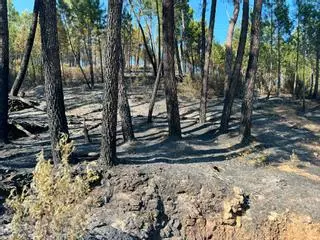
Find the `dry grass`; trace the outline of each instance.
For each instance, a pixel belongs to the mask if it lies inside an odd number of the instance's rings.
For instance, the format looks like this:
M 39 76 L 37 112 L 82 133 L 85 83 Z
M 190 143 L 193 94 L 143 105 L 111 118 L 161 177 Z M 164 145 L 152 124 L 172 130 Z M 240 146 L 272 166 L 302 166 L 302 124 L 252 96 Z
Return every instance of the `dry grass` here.
M 44 159 L 43 152 L 38 155 L 38 162 L 35 168 L 32 182 L 30 188 L 25 187 L 21 195 L 12 192 L 7 203 L 13 209 L 14 213 L 13 219 L 11 223 L 12 233 L 11 239 L 78 239 L 84 234 L 87 222 L 87 215 L 91 208 L 93 201 L 88 196 L 90 189 L 90 182 L 94 181 L 97 177 L 94 172 L 88 170 L 84 176 L 74 176 L 72 169 L 68 162 L 69 157 L 73 150 L 73 144 L 67 142 L 67 136 L 62 137 L 58 146 L 62 157 L 62 162 L 59 166 L 54 166 L 48 161 Z

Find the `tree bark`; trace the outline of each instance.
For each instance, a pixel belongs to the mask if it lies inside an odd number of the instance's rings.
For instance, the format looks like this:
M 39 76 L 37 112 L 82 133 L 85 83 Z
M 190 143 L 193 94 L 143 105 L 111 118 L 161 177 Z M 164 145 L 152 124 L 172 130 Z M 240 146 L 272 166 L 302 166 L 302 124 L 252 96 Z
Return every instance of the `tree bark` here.
M 8 21 L 7 0 L 0 0 L 0 144 L 8 143 L 8 93 L 9 71 L 9 40 Z
M 316 65 L 315 80 L 314 88 L 313 97 L 315 99 L 317 99 L 318 95 L 319 81 L 319 64 L 320 56 L 320 52 L 319 47 L 316 52 Z
M 206 12 L 207 0 L 203 0 L 202 3 L 202 9 L 201 26 L 201 56 L 200 60 L 201 68 L 201 77 L 203 77 L 204 73 L 205 58 L 206 52 L 206 23 L 205 19 L 206 17 Z
M 245 84 L 245 90 L 244 97 L 242 105 L 241 114 L 241 121 L 240 126 L 241 142 L 246 144 L 250 140 L 251 134 L 252 115 L 253 107 L 253 103 L 255 80 L 259 55 L 260 33 L 261 18 L 262 4 L 263 0 L 254 0 L 254 6 L 253 17 L 251 29 L 251 36 L 250 51 L 248 65 L 246 73 Z
M 278 67 L 277 71 L 278 69 L 277 85 L 277 93 L 276 93 L 278 97 L 280 96 L 281 86 L 281 40 L 280 31 L 278 27 L 277 45 L 278 59 Z
M 10 92 L 10 95 L 15 96 L 17 96 L 20 89 L 23 81 L 25 77 L 28 67 L 30 57 L 33 46 L 38 20 L 39 4 L 39 0 L 35 0 L 33 12 L 33 18 L 32 23 L 30 27 L 28 38 L 26 43 L 25 50 L 22 60 L 21 64 L 20 69 L 14 82 Z
M 169 137 L 180 139 L 181 137 L 181 130 L 180 121 L 179 106 L 177 94 L 177 84 L 175 80 L 175 76 L 174 51 L 174 35 L 175 31 L 174 16 L 174 0 L 162 0 L 163 12 L 163 62 L 165 85 L 165 90 L 167 110 L 167 115 L 169 131 Z
M 161 51 L 161 25 L 160 10 L 159 3 L 158 1 L 160 0 L 156 0 L 156 10 L 157 14 L 158 28 L 158 65 L 160 65 L 161 59 L 161 54 L 162 56 Z
M 55 0 L 44 0 L 39 2 L 40 23 L 41 29 L 42 56 L 43 58 L 45 82 L 45 88 L 47 107 L 48 120 L 51 140 L 52 154 L 52 158 L 55 164 L 59 163 L 61 159 L 57 146 L 61 134 L 63 133 L 68 135 L 67 119 L 65 113 L 64 99 L 63 92 L 61 74 L 60 62 L 59 47 L 57 27 L 56 2 Z
M 150 123 L 152 122 L 152 116 L 155 103 L 158 89 L 159 87 L 160 82 L 160 78 L 162 66 L 162 62 L 160 62 L 158 69 L 158 71 L 154 85 L 151 100 L 149 106 L 149 108 L 147 122 Z
M 204 71 L 202 79 L 202 86 L 201 93 L 200 108 L 199 115 L 200 119 L 200 123 L 204 123 L 206 120 L 207 101 L 208 95 L 208 87 L 209 69 L 211 54 L 213 37 L 216 9 L 216 5 L 217 1 L 216 0 L 212 0 L 211 6 L 210 21 L 209 26 L 208 37 L 206 47 L 205 62 L 204 67 Z
M 230 80 L 227 81 L 230 82 L 230 85 L 226 92 L 226 95 L 224 100 L 224 104 L 221 121 L 220 126 L 220 132 L 224 133 L 227 132 L 229 124 L 231 113 L 237 87 L 240 79 L 240 75 L 242 66 L 243 58 L 245 52 L 245 48 L 247 39 L 248 26 L 249 20 L 249 0 L 243 0 L 242 20 L 240 37 L 238 46 L 236 59 L 235 62 Z
M 293 93 L 293 98 L 295 99 L 297 95 L 297 84 L 298 78 L 299 64 L 299 60 L 300 42 L 300 11 L 299 13 L 300 5 L 300 1 L 298 0 L 297 2 L 298 8 L 298 12 L 297 21 L 298 19 L 297 28 L 297 38 L 296 55 L 296 60 L 295 71 L 294 78 Z
M 105 81 L 104 80 L 104 76 L 103 63 L 103 58 L 102 49 L 100 35 L 98 38 L 99 55 L 100 66 L 101 82 Z
M 105 169 L 117 163 L 116 150 L 116 137 L 117 117 L 118 95 L 118 84 L 119 68 L 120 66 L 119 61 L 121 45 L 121 17 L 123 1 L 121 0 L 109 0 L 108 5 L 107 34 L 105 52 L 105 79 L 104 84 L 103 107 L 102 136 L 100 160 L 101 164 Z
M 119 84 L 118 82 L 119 88 L 119 112 L 121 119 L 122 132 L 123 136 L 124 142 L 130 141 L 134 141 L 135 140 L 131 114 L 130 109 L 126 88 L 125 81 L 125 77 L 124 73 L 125 67 L 125 62 L 123 50 L 122 49 L 120 53 L 120 57 L 119 80 Z
M 89 30 L 88 37 L 88 55 L 90 71 L 90 82 L 91 88 L 94 88 L 95 81 L 94 80 L 94 72 L 93 59 L 92 42 L 92 35 L 90 27 L 88 27 L 88 32 Z
M 232 18 L 229 20 L 229 24 L 226 42 L 225 70 L 225 75 L 226 73 L 225 80 L 224 91 L 224 95 L 226 98 L 226 94 L 229 89 L 232 72 L 232 64 L 233 58 L 232 43 L 235 25 L 237 21 L 239 12 L 240 1 L 239 0 L 235 0 L 233 1 L 234 5 L 234 9 Z

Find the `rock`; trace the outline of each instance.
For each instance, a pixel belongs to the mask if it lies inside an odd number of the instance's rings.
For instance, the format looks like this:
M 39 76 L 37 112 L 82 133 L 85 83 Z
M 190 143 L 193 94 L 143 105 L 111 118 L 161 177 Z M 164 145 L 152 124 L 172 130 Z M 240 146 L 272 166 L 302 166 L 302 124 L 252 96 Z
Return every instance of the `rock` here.
M 122 232 L 119 230 L 110 226 L 99 226 L 101 227 L 97 227 L 88 233 L 87 234 L 83 239 L 86 240 L 134 240 L 139 239 L 126 233 Z

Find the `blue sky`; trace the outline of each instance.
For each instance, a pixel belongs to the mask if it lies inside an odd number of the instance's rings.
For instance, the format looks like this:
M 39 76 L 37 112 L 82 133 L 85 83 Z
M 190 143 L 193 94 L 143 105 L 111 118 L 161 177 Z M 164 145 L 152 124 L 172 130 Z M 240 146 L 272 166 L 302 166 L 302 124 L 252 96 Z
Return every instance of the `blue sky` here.
M 231 2 L 233 2 L 230 0 L 217 0 L 217 7 L 215 27 L 215 38 L 218 42 L 223 43 L 225 40 L 227 32 L 228 24 L 228 15 L 231 15 L 233 10 Z M 21 12 L 22 11 L 26 10 L 31 11 L 33 7 L 33 0 L 13 0 L 15 6 L 17 10 Z M 200 19 L 201 15 L 201 0 L 189 0 L 190 4 L 193 9 L 194 9 L 195 13 L 195 17 L 196 19 Z M 206 14 L 208 18 L 210 14 L 210 4 L 208 5 Z M 295 0 L 287 0 L 291 7 L 293 6 L 293 1 Z M 240 11 L 238 22 L 238 25 L 241 19 L 241 13 Z M 250 1 L 252 6 L 252 1 Z M 207 1 L 210 2 L 212 1 Z

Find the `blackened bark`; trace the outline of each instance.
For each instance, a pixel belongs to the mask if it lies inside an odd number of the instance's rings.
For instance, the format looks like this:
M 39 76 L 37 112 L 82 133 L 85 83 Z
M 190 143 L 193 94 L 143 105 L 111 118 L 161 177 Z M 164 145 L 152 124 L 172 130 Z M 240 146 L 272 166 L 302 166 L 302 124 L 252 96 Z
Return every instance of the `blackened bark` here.
M 68 134 L 68 130 L 67 121 L 65 113 L 64 99 L 63 92 L 61 74 L 60 62 L 59 47 L 57 27 L 56 2 L 55 0 L 44 0 L 39 2 L 39 8 L 41 32 L 42 53 L 44 68 L 45 84 L 45 88 L 47 107 L 48 120 L 51 140 L 52 154 L 52 158 L 55 164 L 59 163 L 61 159 L 58 151 L 57 146 L 61 133 Z
M 152 116 L 155 103 L 158 89 L 159 87 L 160 82 L 160 78 L 162 66 L 162 62 L 160 62 L 158 69 L 158 71 L 154 85 L 152 94 L 151 99 L 149 106 L 149 108 L 147 122 L 150 123 L 152 122 Z
M 208 95 L 208 87 L 209 69 L 211 54 L 213 37 L 216 9 L 216 5 L 217 1 L 216 0 L 212 0 L 211 7 L 210 19 L 208 35 L 208 39 L 207 39 L 205 59 L 204 70 L 202 80 L 201 98 L 200 103 L 200 109 L 199 113 L 200 123 L 204 123 L 206 120 L 207 101 Z
M 0 0 L 0 144 L 7 143 L 8 141 L 8 92 L 9 70 L 9 39 L 7 7 L 7 0 Z
M 107 31 L 105 53 L 105 78 L 104 85 L 103 108 L 102 134 L 102 138 L 100 160 L 103 167 L 106 168 L 116 164 L 116 137 L 117 117 L 118 95 L 118 83 L 119 69 L 120 65 L 119 60 L 121 48 L 121 17 L 123 1 L 121 0 L 108 0 L 108 8 Z
M 314 87 L 313 98 L 316 99 L 317 99 L 318 95 L 319 81 L 319 64 L 320 56 L 320 52 L 319 47 L 316 52 L 316 66 L 315 81 Z
M 277 58 L 278 62 L 277 71 L 278 71 L 277 86 L 277 93 L 276 91 L 277 96 L 280 96 L 281 84 L 281 40 L 280 31 L 278 27 L 277 45 L 278 59 Z
M 233 2 L 234 6 L 233 17 L 229 20 L 229 24 L 226 42 L 225 70 L 225 75 L 226 73 L 225 79 L 224 92 L 224 96 L 226 96 L 226 94 L 229 88 L 232 72 L 233 53 L 232 48 L 232 43 L 235 25 L 237 21 L 238 18 L 240 1 L 238 0 L 234 0 Z
M 245 81 L 245 90 L 244 97 L 242 105 L 241 114 L 241 121 L 240 126 L 241 142 L 246 144 L 250 140 L 251 134 L 252 115 L 253 107 L 253 97 L 254 93 L 255 79 L 257 68 L 259 52 L 260 36 L 261 14 L 262 8 L 262 4 L 263 0 L 255 0 L 254 3 L 253 17 L 251 29 L 251 38 L 249 58 Z
M 228 128 L 233 104 L 237 87 L 240 80 L 240 76 L 242 65 L 243 58 L 245 51 L 245 47 L 247 39 L 247 35 L 249 18 L 249 0 L 244 0 L 243 2 L 242 19 L 241 30 L 238 48 L 237 50 L 237 54 L 235 62 L 230 80 L 227 81 L 230 82 L 230 85 L 226 92 L 226 95 L 224 100 L 224 104 L 221 121 L 220 126 L 220 132 L 224 133 L 227 132 Z
M 35 0 L 33 12 L 33 18 L 32 23 L 30 27 L 28 38 L 26 43 L 25 50 L 22 60 L 21 64 L 20 69 L 14 82 L 10 92 L 10 95 L 17 96 L 22 84 L 26 74 L 28 67 L 30 57 L 33 46 L 38 20 L 39 4 L 39 0 Z
M 175 30 L 174 17 L 174 0 L 162 0 L 163 12 L 163 62 L 165 85 L 165 90 L 167 110 L 167 115 L 169 131 L 169 137 L 173 137 L 178 139 L 181 138 L 181 131 L 180 120 L 179 107 L 177 93 L 177 84 L 175 80 L 175 76 L 174 51 L 174 34 Z
M 92 36 L 90 26 L 88 29 L 89 33 L 88 34 L 88 55 L 90 71 L 90 82 L 91 88 L 94 88 L 95 81 L 94 78 L 93 59 L 93 55 L 92 44 Z
M 201 26 L 201 56 L 200 60 L 201 68 L 201 77 L 203 77 L 204 73 L 205 58 L 206 44 L 206 28 L 205 24 L 206 12 L 207 1 L 205 0 L 203 0 L 202 3 L 202 9 Z
M 161 54 L 162 56 L 161 51 L 161 25 L 160 10 L 159 3 L 158 1 L 160 0 L 156 0 L 156 10 L 157 14 L 158 28 L 158 65 L 160 64 L 161 60 Z
M 100 68 L 101 82 L 105 81 L 104 80 L 104 75 L 103 64 L 103 60 L 102 49 L 100 36 L 99 35 L 98 40 L 99 54 Z
M 125 77 L 124 73 L 125 67 L 125 63 L 123 49 L 120 53 L 120 58 L 119 79 L 118 85 L 119 89 L 119 112 L 121 119 L 122 132 L 123 136 L 124 142 L 130 141 L 134 141 L 135 140 L 131 114 L 130 109 L 129 101 L 128 100 L 125 82 Z

